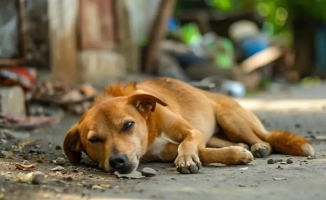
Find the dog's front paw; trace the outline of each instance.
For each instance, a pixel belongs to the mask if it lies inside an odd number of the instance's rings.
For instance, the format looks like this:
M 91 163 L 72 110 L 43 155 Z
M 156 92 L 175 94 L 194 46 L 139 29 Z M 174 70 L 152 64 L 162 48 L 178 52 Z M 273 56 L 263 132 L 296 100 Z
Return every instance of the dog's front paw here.
M 183 174 L 197 173 L 202 167 L 202 165 L 199 159 L 198 155 L 194 154 L 192 155 L 178 155 L 178 156 L 175 161 L 175 164 L 177 168 L 177 171 Z

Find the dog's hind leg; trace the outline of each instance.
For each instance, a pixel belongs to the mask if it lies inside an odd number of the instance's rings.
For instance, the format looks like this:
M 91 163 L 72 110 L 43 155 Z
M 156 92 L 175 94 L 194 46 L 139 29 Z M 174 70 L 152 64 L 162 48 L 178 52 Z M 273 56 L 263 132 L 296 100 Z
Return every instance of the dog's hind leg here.
M 240 106 L 235 104 L 229 105 L 228 101 L 221 100 L 216 106 L 216 115 L 218 123 L 221 127 L 230 141 L 238 143 L 243 142 L 249 144 L 251 147 L 251 151 L 255 157 L 265 157 L 269 155 L 272 150 L 271 146 L 256 135 L 254 131 L 254 123 L 250 121 L 253 116 L 248 115 L 247 111 Z
M 248 150 L 249 150 L 249 146 L 247 144 L 243 143 L 236 143 L 232 142 L 219 138 L 215 136 L 212 136 L 208 141 L 206 145 L 206 147 L 213 148 L 220 148 L 234 146 L 239 146 L 244 148 Z

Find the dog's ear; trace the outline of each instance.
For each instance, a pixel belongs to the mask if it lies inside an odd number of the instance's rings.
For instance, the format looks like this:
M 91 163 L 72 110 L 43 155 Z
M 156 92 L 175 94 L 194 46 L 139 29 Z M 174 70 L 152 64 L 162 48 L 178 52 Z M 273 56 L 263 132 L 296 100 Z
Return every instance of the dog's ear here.
M 76 124 L 72 126 L 66 134 L 63 145 L 64 151 L 71 164 L 75 165 L 80 163 L 82 155 L 81 150 L 82 150 L 82 146 L 78 129 L 78 125 Z
M 128 97 L 128 101 L 137 108 L 140 112 L 149 111 L 155 111 L 156 106 L 156 102 L 157 103 L 163 106 L 167 106 L 163 97 L 159 97 L 155 95 L 151 94 L 141 90 L 137 90 Z

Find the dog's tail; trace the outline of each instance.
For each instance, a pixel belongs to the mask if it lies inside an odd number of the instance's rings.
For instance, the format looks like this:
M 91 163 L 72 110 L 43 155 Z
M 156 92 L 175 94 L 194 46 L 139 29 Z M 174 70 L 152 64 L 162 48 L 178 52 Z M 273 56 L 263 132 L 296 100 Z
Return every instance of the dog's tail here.
M 266 134 L 259 134 L 265 142 L 269 143 L 274 151 L 281 153 L 290 155 L 295 156 L 313 156 L 314 154 L 314 150 L 307 139 L 301 136 L 287 131 L 273 130 Z

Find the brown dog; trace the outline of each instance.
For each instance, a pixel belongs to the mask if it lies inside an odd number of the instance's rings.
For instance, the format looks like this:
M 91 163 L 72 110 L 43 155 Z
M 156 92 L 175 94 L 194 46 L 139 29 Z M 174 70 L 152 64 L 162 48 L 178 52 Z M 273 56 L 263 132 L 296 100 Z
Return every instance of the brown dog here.
M 201 163 L 220 163 L 229 165 L 250 163 L 254 157 L 267 157 L 274 150 L 278 152 L 296 156 L 307 156 L 315 154 L 313 148 L 305 138 L 285 131 L 267 131 L 257 117 L 251 112 L 243 108 L 234 100 L 224 95 L 207 92 L 193 87 L 183 82 L 169 78 L 158 78 L 153 80 L 138 83 L 131 83 L 125 86 L 118 84 L 107 87 L 103 94 L 95 99 L 92 107 L 83 115 L 78 123 L 72 126 L 66 135 L 63 146 L 65 153 L 72 164 L 78 164 L 81 160 L 82 152 L 86 153 L 90 159 L 97 163 L 106 171 L 115 170 L 121 173 L 128 173 L 137 168 L 141 159 L 147 162 L 157 161 L 170 162 L 175 162 L 177 169 L 180 173 L 196 173 L 201 167 Z M 246 150 L 248 144 L 251 151 Z

